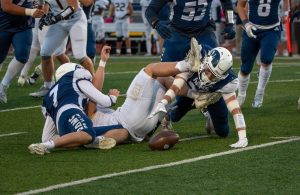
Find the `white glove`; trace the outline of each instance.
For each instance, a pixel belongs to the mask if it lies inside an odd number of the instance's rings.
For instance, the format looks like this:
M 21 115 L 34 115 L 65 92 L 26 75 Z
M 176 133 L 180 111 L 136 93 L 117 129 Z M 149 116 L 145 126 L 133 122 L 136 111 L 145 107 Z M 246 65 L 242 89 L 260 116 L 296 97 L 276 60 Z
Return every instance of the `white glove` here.
M 254 25 L 249 22 L 248 21 L 245 25 L 244 23 L 244 27 L 246 32 L 248 36 L 248 37 L 252 38 L 256 38 L 256 35 L 254 35 L 253 30 L 256 31 L 254 30 L 258 30 L 257 29 Z
M 161 102 L 159 103 L 158 103 L 156 107 L 152 113 L 147 117 L 149 119 L 160 113 L 165 113 L 163 114 L 167 113 L 167 111 L 164 104 Z
M 246 138 L 241 138 L 243 139 L 239 139 L 238 142 L 235 143 L 230 145 L 230 147 L 235 148 L 243 148 L 247 146 L 248 144 L 248 139 Z

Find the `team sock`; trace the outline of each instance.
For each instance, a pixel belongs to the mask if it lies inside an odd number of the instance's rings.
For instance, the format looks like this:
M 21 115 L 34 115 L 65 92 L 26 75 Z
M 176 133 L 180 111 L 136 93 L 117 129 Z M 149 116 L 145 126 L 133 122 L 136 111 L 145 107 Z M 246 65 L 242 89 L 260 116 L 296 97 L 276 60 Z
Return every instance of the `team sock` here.
M 238 88 L 238 95 L 241 96 L 246 96 L 246 92 L 250 81 L 250 74 L 246 76 L 242 76 L 240 72 L 238 74 L 239 85 Z
M 8 67 L 8 68 L 6 72 L 4 78 L 3 76 L 2 84 L 5 86 L 9 86 L 10 83 L 13 78 L 15 78 L 15 77 L 20 71 L 24 65 L 24 64 L 15 59 L 14 57 L 9 64 Z
M 257 93 L 264 93 L 264 91 L 268 82 L 269 79 L 271 75 L 272 69 L 272 64 L 268 65 L 270 66 L 263 67 L 265 66 L 260 66 L 259 81 L 258 79 Z

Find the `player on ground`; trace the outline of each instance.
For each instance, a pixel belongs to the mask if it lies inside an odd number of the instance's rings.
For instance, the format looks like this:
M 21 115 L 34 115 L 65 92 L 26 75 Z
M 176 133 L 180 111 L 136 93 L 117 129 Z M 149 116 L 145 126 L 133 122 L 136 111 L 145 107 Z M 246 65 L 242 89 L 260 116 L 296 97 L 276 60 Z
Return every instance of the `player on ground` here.
M 280 39 L 281 30 L 280 23 L 280 19 L 278 11 L 280 0 L 270 0 L 264 1 L 248 0 L 239 0 L 237 6 L 239 15 L 243 23 L 244 28 L 241 55 L 242 64 L 238 76 L 239 81 L 238 96 L 239 106 L 243 105 L 246 97 L 246 93 L 250 79 L 250 74 L 253 68 L 254 62 L 259 50 L 261 53 L 259 76 L 258 84 L 252 106 L 254 108 L 258 108 L 262 106 L 266 86 L 270 77 L 272 69 L 272 64 Z M 289 9 L 289 0 L 284 0 L 285 13 L 286 17 Z M 248 2 L 249 15 L 245 9 Z
M 171 103 L 174 99 L 176 95 L 187 97 L 185 101 L 180 103 L 186 106 L 176 107 L 168 112 L 167 119 L 177 123 L 188 111 L 196 107 L 201 110 L 206 109 L 208 110 L 216 133 L 222 137 L 227 137 L 229 132 L 228 109 L 233 117 L 236 129 L 238 131 L 239 141 L 229 146 L 235 148 L 246 147 L 248 144 L 248 140 L 246 134 L 246 126 L 242 112 L 237 101 L 235 92 L 238 86 L 237 78 L 232 69 L 232 54 L 225 48 L 219 47 L 209 50 L 201 47 L 194 38 L 192 41 L 192 48 L 188 58 L 188 64 L 185 60 L 180 62 L 175 65 L 153 64 L 152 71 L 155 76 L 171 76 L 176 75 L 175 79 L 163 78 L 163 84 L 169 88 L 163 100 L 158 105 L 154 112 L 149 117 L 155 116 L 158 113 L 162 112 L 167 113 L 165 106 Z M 177 105 L 181 99 L 177 99 Z M 192 68 L 190 68 L 190 64 L 193 64 Z M 173 84 L 169 82 L 173 80 Z
M 44 14 L 43 10 L 34 8 L 33 7 L 32 1 L 24 0 L 18 0 L 14 1 L 8 0 L 1 0 L 0 13 L 0 65 L 3 63 L 8 53 L 9 48 L 12 43 L 15 53 L 15 57 L 11 61 L 8 66 L 8 68 L 0 84 L 0 103 L 7 103 L 7 90 L 11 81 L 19 72 L 27 61 L 29 57 L 30 49 L 32 41 L 32 29 L 34 25 L 34 18 L 39 18 Z
M 93 71 L 93 64 L 90 58 L 86 55 L 87 35 L 87 20 L 85 15 L 82 9 L 79 4 L 79 0 L 63 0 L 58 2 L 49 0 L 46 5 L 47 7 L 51 7 L 51 11 L 40 20 L 40 27 L 42 30 L 43 26 L 49 26 L 48 33 L 47 31 L 46 38 L 41 48 L 42 64 L 42 69 L 44 80 L 44 84 L 38 92 L 28 94 L 32 97 L 43 97 L 47 93 L 54 83 L 52 79 L 54 74 L 54 65 L 52 56 L 56 49 L 70 36 L 72 47 L 73 54 L 75 59 L 79 60 L 81 65 L 88 69 L 88 70 Z M 81 1 L 85 6 L 92 2 L 88 0 Z
M 110 6 L 110 14 L 109 18 L 114 16 L 114 20 L 116 29 L 116 36 L 117 40 L 116 45 L 116 54 L 119 55 L 121 54 L 121 49 L 123 37 L 125 38 L 125 40 L 126 50 L 127 54 L 131 54 L 131 43 L 129 35 L 128 27 L 130 22 L 130 17 L 133 13 L 132 0 L 112 0 L 112 2 Z
M 108 138 L 101 136 L 105 131 L 105 128 L 94 128 L 91 121 L 84 112 L 84 109 L 88 99 L 106 107 L 112 106 L 116 101 L 119 94 L 118 90 L 114 89 L 110 91 L 109 95 L 104 95 L 92 85 L 92 75 L 88 70 L 84 69 L 81 65 L 73 63 L 67 63 L 60 66 L 57 70 L 55 74 L 57 81 L 45 96 L 43 103 L 43 113 L 46 118 L 45 124 L 43 130 L 42 143 L 32 144 L 28 147 L 31 153 L 41 155 L 49 153 L 51 149 L 64 147 L 66 148 L 82 146 L 93 142 L 93 144 L 88 146 L 89 147 L 104 149 L 109 149 L 115 146 L 116 142 L 114 139 Z M 102 61 L 106 61 L 109 56 L 110 47 L 106 46 L 101 54 Z M 99 71 L 104 72 L 105 64 L 100 63 L 98 69 Z

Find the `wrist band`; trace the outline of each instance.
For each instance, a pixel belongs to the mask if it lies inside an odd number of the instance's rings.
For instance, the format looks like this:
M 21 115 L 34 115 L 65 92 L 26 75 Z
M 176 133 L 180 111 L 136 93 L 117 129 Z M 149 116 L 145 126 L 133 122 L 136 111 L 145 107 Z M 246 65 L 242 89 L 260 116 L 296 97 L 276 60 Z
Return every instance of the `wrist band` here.
M 97 66 L 105 68 L 106 62 L 107 61 L 100 60 L 99 65 Z
M 247 19 L 244 20 L 242 20 L 242 24 L 244 25 L 250 21 Z
M 29 16 L 33 16 L 36 10 L 37 9 L 33 9 L 25 8 L 25 15 Z

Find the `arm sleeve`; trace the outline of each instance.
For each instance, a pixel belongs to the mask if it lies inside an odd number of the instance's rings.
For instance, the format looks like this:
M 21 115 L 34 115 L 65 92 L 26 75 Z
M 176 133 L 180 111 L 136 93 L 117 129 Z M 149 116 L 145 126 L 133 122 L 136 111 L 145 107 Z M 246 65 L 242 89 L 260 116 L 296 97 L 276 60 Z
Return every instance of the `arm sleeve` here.
M 147 8 L 145 12 L 145 16 L 149 23 L 154 29 L 156 25 L 159 20 L 158 16 L 160 11 L 164 5 L 168 3 L 171 0 L 152 0 Z
M 112 97 L 105 95 L 94 87 L 90 81 L 86 80 L 81 80 L 78 82 L 78 86 L 80 89 L 88 98 L 96 103 L 101 105 L 105 107 L 109 107 L 113 105 L 114 103 Z

